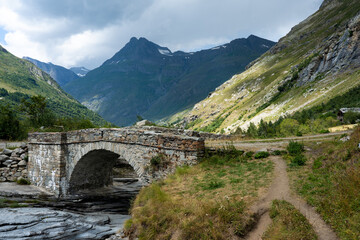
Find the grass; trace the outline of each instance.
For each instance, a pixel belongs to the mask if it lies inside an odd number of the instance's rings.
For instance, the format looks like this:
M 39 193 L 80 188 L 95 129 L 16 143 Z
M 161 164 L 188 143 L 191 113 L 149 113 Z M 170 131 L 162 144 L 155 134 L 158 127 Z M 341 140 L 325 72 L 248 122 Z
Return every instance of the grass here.
M 292 205 L 286 201 L 282 200 L 274 200 L 271 207 L 270 212 L 270 217 L 272 218 L 273 222 L 264 234 L 262 238 L 264 240 L 289 240 L 287 239 L 296 240 L 312 240 L 317 239 L 317 236 L 313 229 L 311 225 L 303 215 Z
M 3 198 L 0 198 L 0 208 L 13 208 L 26 207 L 29 205 L 23 204 L 22 204 L 16 201 Z
M 289 171 L 294 188 L 308 203 L 316 208 L 326 222 L 331 225 L 341 239 L 359 239 L 360 233 L 359 225 L 360 221 L 360 152 L 358 146 L 360 139 L 360 128 L 356 128 L 350 140 L 344 143 L 339 141 L 339 137 L 333 141 L 326 142 L 319 144 L 312 144 L 308 146 L 312 149 L 308 154 L 308 161 L 304 167 L 298 168 L 290 168 Z
M 164 180 L 150 185 L 142 189 L 135 200 L 131 209 L 132 219 L 125 224 L 125 228 L 128 235 L 142 239 L 231 239 L 236 236 L 242 236 L 247 233 L 254 222 L 254 216 L 250 215 L 247 208 L 256 200 L 258 195 L 266 189 L 271 181 L 273 166 L 272 162 L 267 159 L 255 159 L 248 157 L 241 151 L 229 147 L 212 155 L 207 156 L 197 165 L 191 167 L 187 166 L 178 168 L 175 173 Z

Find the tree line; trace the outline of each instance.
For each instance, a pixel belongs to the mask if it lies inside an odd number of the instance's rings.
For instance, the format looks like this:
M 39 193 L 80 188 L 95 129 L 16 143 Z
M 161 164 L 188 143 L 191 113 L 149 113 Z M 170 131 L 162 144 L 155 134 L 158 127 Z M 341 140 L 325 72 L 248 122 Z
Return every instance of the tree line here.
M 40 95 L 36 95 L 29 98 L 22 98 L 19 105 L 14 107 L 7 104 L 0 104 L 0 139 L 9 140 L 21 140 L 27 137 L 28 132 L 37 131 L 67 131 L 79 129 L 99 127 L 88 119 L 79 117 L 79 118 L 62 117 L 57 115 L 49 108 L 45 97 Z

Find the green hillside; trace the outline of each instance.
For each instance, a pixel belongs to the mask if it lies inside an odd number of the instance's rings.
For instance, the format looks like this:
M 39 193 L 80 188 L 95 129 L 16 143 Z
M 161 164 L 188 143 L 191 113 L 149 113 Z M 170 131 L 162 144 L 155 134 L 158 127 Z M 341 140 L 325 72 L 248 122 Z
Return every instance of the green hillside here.
M 106 124 L 106 121 L 97 114 L 88 109 L 62 90 L 56 82 L 47 74 L 31 63 L 25 60 L 16 57 L 0 46 L 0 104 L 5 105 L 17 109 L 22 99 L 27 99 L 34 95 L 41 95 L 46 97 L 47 104 L 52 111 L 59 117 L 82 118 L 88 118 L 96 124 L 101 125 Z
M 356 0 L 328 0 L 323 3 L 318 11 L 296 26 L 272 48 L 255 61 L 251 65 L 246 71 L 233 77 L 222 85 L 208 97 L 196 105 L 186 117 L 185 121 L 192 129 L 209 129 L 214 132 L 224 131 L 228 133 L 233 132 L 239 127 L 245 129 L 252 123 L 258 124 L 262 119 L 266 121 L 273 121 L 282 116 L 286 115 L 327 102 L 331 99 L 344 93 L 355 87 L 360 85 L 360 48 L 359 44 L 360 26 L 360 2 Z M 171 118 L 176 121 L 176 115 Z

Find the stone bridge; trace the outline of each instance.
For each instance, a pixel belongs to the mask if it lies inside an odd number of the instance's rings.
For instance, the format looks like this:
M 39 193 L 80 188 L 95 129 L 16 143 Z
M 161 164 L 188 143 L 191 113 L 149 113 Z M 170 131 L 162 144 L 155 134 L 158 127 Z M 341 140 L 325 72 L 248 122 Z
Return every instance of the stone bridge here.
M 147 183 L 155 179 L 161 178 L 174 171 L 175 167 L 181 165 L 191 165 L 197 163 L 198 158 L 202 156 L 204 149 L 204 141 L 197 132 L 184 130 L 172 130 L 164 128 L 145 127 L 141 128 L 99 129 L 89 129 L 67 132 L 45 133 L 29 133 L 29 157 L 28 170 L 29 178 L 32 184 L 46 189 L 58 197 L 64 197 L 75 194 L 80 190 L 102 187 L 112 184 L 112 169 L 117 158 L 123 158 L 132 166 L 140 179 Z M 151 161 L 155 156 L 158 161 Z

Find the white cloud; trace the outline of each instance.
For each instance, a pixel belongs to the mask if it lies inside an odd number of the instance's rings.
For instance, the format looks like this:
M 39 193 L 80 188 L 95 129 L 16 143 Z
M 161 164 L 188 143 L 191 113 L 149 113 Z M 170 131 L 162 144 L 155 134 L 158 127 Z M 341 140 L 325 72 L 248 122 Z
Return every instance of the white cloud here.
M 235 39 L 253 34 L 276 41 L 288 32 L 292 26 L 299 22 L 318 9 L 322 0 L 224 0 L 220 1 L 216 0 L 101 0 L 61 0 L 0 0 L 0 26 L 7 31 L 5 38 L 5 48 L 19 57 L 28 56 L 44 61 L 48 61 L 68 67 L 83 65 L 90 68 L 96 67 L 113 55 L 125 45 L 132 36 L 144 37 L 160 45 L 166 46 L 173 50 L 179 50 L 190 51 L 221 44 Z

